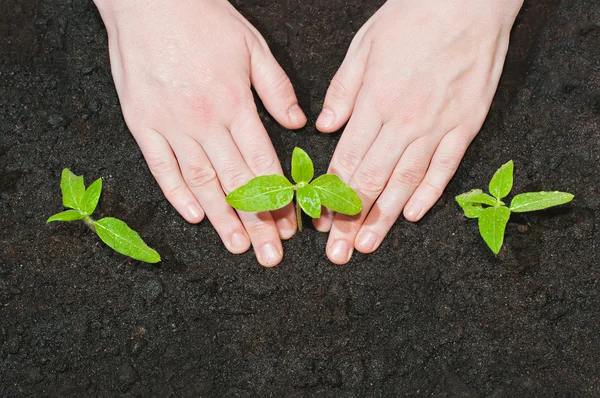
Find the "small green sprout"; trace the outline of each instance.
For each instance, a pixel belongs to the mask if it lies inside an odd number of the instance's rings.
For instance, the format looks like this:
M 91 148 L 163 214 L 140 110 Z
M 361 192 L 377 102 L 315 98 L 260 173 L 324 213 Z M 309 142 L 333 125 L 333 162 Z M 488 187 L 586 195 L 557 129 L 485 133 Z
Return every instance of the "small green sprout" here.
M 293 152 L 291 166 L 293 179 L 297 185 L 292 185 L 286 177 L 279 175 L 268 175 L 256 177 L 227 195 L 226 200 L 233 208 L 248 212 L 255 212 L 272 211 L 282 208 L 292 201 L 296 190 L 296 213 L 299 230 L 302 230 L 301 209 L 312 218 L 319 218 L 321 214 L 321 204 L 333 211 L 348 215 L 356 215 L 362 210 L 362 201 L 355 191 L 343 182 L 338 176 L 331 174 L 325 174 L 313 180 L 314 170 L 312 161 L 305 151 L 296 147 Z
M 512 160 L 499 168 L 494 175 L 489 185 L 491 196 L 478 189 L 456 196 L 456 200 L 463 210 L 466 217 L 471 218 L 478 218 L 480 235 L 494 254 L 498 254 L 503 244 L 505 229 L 510 217 L 511 212 L 520 213 L 540 210 L 568 203 L 573 199 L 574 195 L 563 192 L 535 192 L 519 194 L 514 197 L 509 208 L 501 200 L 509 194 L 513 185 L 513 161 Z
M 161 260 L 160 255 L 154 250 L 146 245 L 137 233 L 128 227 L 126 223 L 115 218 L 108 217 L 95 221 L 90 216 L 95 210 L 98 204 L 102 189 L 102 178 L 98 179 L 86 189 L 83 176 L 77 176 L 66 168 L 62 172 L 60 187 L 62 192 L 63 206 L 70 209 L 56 214 L 49 218 L 46 222 L 83 220 L 90 229 L 97 233 L 101 240 L 117 252 L 134 259 L 149 263 L 156 263 Z

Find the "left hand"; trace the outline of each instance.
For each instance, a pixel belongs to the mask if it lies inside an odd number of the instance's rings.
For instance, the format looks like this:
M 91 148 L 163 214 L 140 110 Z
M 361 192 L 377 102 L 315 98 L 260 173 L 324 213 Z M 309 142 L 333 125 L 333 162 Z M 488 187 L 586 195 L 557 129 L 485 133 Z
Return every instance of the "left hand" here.
M 523 0 L 429 0 L 389 0 L 357 33 L 339 70 L 331 82 L 316 127 L 323 132 L 334 132 L 349 122 L 335 150 L 328 172 L 336 174 L 355 189 L 363 201 L 363 211 L 354 217 L 326 212 L 314 224 L 319 231 L 330 231 L 327 249 L 328 259 L 337 264 L 346 264 L 350 259 L 354 248 L 363 253 L 374 252 L 404 209 L 406 220 L 418 221 L 437 201 L 456 170 L 468 146 L 483 124 L 498 84 L 508 47 L 510 31 Z

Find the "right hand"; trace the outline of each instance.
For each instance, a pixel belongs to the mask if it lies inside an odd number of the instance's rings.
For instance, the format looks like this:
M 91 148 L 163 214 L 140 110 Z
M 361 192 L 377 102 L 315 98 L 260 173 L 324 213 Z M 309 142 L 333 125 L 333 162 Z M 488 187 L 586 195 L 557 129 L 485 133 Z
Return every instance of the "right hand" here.
M 197 223 L 207 216 L 228 250 L 233 253 L 244 253 L 252 243 L 259 262 L 264 266 L 275 266 L 281 261 L 283 254 L 281 239 L 289 239 L 296 232 L 296 222 L 292 205 L 271 213 L 236 213 L 225 201 L 226 194 L 258 175 L 283 173 L 275 151 L 258 115 L 251 89 L 252 85 L 273 117 L 286 128 L 295 129 L 305 126 L 306 118 L 298 105 L 291 82 L 272 55 L 265 41 L 256 29 L 225 0 L 172 0 L 168 1 L 136 0 L 95 0 L 108 32 L 111 69 L 126 123 L 141 149 L 150 169 L 168 200 L 188 222 Z

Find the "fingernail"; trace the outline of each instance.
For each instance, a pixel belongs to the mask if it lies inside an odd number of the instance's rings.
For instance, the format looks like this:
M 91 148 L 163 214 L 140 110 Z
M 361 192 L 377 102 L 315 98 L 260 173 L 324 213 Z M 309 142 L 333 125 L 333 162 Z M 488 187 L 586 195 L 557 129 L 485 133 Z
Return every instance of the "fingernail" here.
M 301 109 L 298 104 L 294 104 L 289 110 L 288 112 L 290 120 L 294 125 L 302 124 L 306 122 L 306 118 L 302 110 Z
M 359 245 L 363 250 L 367 250 L 370 251 L 374 249 L 377 242 L 377 236 L 372 232 L 366 232 L 359 236 L 357 240 Z
M 421 204 L 417 201 L 412 201 L 407 204 L 406 209 L 406 216 L 412 220 L 418 221 L 421 217 L 423 212 L 423 208 Z
M 289 239 L 294 235 L 296 231 L 296 227 L 295 226 L 289 219 L 285 218 L 282 218 L 276 221 L 277 225 L 280 234 L 280 238 L 283 239 Z
M 243 234 L 238 232 L 236 232 L 232 235 L 230 243 L 231 249 L 231 250 L 235 252 L 241 252 L 245 251 L 248 247 L 249 245 L 249 241 L 246 235 Z
M 321 113 L 318 118 L 316 123 L 318 127 L 327 129 L 332 127 L 335 121 L 335 115 L 333 111 L 327 108 L 323 108 L 322 112 Z
M 267 266 L 274 265 L 278 263 L 280 258 L 280 254 L 274 245 L 270 243 L 265 243 L 259 251 L 259 261 L 262 265 Z
M 195 221 L 199 219 L 201 217 L 202 211 L 198 205 L 196 204 L 188 204 L 186 207 L 186 218 L 191 221 Z
M 333 261 L 337 263 L 345 263 L 349 261 L 350 257 L 350 248 L 348 243 L 345 240 L 341 239 L 334 243 L 330 250 L 330 256 Z
M 333 221 L 333 212 L 332 212 L 328 209 L 324 207 L 323 206 L 321 214 L 321 217 L 313 223 L 316 229 L 320 232 L 325 232 L 325 233 L 330 231 Z

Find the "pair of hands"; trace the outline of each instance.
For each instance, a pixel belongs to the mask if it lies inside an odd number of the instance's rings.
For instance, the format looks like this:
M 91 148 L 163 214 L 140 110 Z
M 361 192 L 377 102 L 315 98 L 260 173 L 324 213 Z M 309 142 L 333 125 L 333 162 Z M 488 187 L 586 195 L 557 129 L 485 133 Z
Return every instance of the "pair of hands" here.
M 95 0 L 108 31 L 111 68 L 125 119 L 165 197 L 188 222 L 199 223 L 206 215 L 231 253 L 243 253 L 252 245 L 262 266 L 276 266 L 283 257 L 281 239 L 292 238 L 297 228 L 292 205 L 271 213 L 237 213 L 225 202 L 225 195 L 257 175 L 283 173 L 279 160 L 258 115 L 250 87 L 254 87 L 269 113 L 283 126 L 290 129 L 302 128 L 307 120 L 298 104 L 291 82 L 272 55 L 262 35 L 225 0 Z M 406 219 L 417 222 L 436 202 L 456 170 L 464 153 L 483 123 L 496 90 L 508 46 L 510 30 L 523 0 L 389 0 L 357 33 L 340 68 L 330 84 L 316 127 L 323 133 L 335 132 L 348 122 L 328 169 L 353 187 L 363 200 L 363 211 L 355 218 L 326 212 L 314 224 L 319 231 L 329 232 L 327 255 L 336 265 L 348 262 L 354 249 L 367 254 L 375 251 L 403 210 Z

